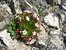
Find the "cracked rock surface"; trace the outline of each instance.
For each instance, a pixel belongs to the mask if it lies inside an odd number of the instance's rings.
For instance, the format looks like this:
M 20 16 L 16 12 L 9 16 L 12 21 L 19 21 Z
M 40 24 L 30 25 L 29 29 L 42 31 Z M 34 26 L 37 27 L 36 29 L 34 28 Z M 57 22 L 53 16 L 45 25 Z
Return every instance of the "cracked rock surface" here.
M 17 15 L 17 14 L 21 14 L 23 10 L 24 12 L 25 8 L 26 10 L 28 6 L 29 7 L 24 1 L 25 0 L 0 0 L 0 50 L 52 50 L 52 48 L 56 48 L 56 50 L 63 50 L 64 45 L 63 41 L 63 37 L 62 36 L 63 32 L 61 31 L 63 26 L 62 24 L 64 20 L 64 18 L 66 15 L 66 11 L 64 10 L 65 9 L 66 9 L 66 7 L 64 7 L 60 8 L 62 7 L 60 6 L 64 6 L 63 2 L 64 4 L 66 1 L 64 0 L 50 0 L 53 2 L 49 2 L 49 0 L 27 0 L 30 4 L 34 6 L 38 9 L 40 10 L 37 12 L 41 12 L 38 14 L 41 16 L 46 16 L 44 17 L 43 18 L 43 19 L 45 23 L 41 23 L 43 24 L 40 29 L 43 31 L 42 33 L 39 37 L 39 41 L 40 39 L 38 46 L 30 47 L 32 46 L 27 46 L 23 43 L 19 42 L 16 40 L 12 40 L 10 36 L 10 33 L 7 32 L 7 26 L 9 23 L 9 21 L 11 21 L 13 17 Z M 48 28 L 46 32 L 45 31 L 46 30 L 42 30 L 45 28 L 43 28 L 44 26 Z M 65 29 L 66 25 L 64 25 L 65 31 L 66 29 L 66 27 Z M 49 37 L 48 35 L 48 31 L 50 35 Z M 44 37 L 46 34 L 46 38 Z M 55 3 L 56 5 L 57 6 L 54 5 Z M 48 13 L 47 15 L 45 14 Z M 64 8 L 63 10 L 62 8 Z M 44 32 L 44 35 L 43 33 Z M 45 40 L 47 41 L 44 41 Z M 47 43 L 49 44 L 46 44 Z

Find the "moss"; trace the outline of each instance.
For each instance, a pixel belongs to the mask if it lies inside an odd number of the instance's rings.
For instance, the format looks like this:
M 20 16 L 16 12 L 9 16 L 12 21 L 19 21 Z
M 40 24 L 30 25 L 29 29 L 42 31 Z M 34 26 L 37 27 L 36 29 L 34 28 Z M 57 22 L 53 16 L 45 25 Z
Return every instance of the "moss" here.
M 56 5 L 52 6 L 47 10 L 51 13 L 58 12 L 60 10 L 59 7 L 60 6 L 54 6 Z
M 2 16 L 0 16 L 0 22 L 3 21 L 4 17 Z
M 66 15 L 65 17 L 65 22 L 66 20 Z

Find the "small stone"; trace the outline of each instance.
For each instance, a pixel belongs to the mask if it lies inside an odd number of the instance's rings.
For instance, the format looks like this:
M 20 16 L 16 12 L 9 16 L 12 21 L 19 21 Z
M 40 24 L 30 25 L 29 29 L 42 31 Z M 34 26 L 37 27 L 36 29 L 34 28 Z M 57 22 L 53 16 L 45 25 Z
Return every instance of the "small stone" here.
M 62 4 L 62 9 L 65 10 L 66 10 L 66 3 Z
M 62 29 L 65 34 L 66 32 L 66 20 L 64 24 L 63 23 L 63 28 Z
M 55 15 L 53 14 L 55 13 L 50 13 L 44 17 L 44 20 L 46 24 L 51 26 L 59 28 L 59 20 L 57 16 Z

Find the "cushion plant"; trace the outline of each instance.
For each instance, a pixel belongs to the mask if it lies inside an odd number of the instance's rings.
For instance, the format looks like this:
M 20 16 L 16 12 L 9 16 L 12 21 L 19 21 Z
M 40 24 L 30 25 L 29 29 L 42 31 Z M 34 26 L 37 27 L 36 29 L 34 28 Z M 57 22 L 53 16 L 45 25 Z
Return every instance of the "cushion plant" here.
M 23 13 L 18 16 L 15 17 L 10 23 L 8 28 L 8 32 L 10 32 L 10 37 L 11 35 L 12 39 L 16 39 L 25 43 L 28 41 L 32 41 L 30 40 L 37 38 L 37 33 L 40 31 L 38 21 L 37 19 L 33 17 L 32 13 L 23 12 Z

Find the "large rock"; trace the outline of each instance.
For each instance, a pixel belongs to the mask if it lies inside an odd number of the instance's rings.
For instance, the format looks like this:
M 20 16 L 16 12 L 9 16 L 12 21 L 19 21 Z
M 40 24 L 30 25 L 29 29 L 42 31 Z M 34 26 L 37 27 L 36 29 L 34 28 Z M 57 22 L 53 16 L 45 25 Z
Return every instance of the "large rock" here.
M 0 30 L 2 30 L 6 28 L 6 27 L 9 23 L 9 22 L 12 18 L 13 17 L 10 9 L 7 4 L 1 4 L 0 2 Z
M 16 13 L 17 14 L 21 14 L 22 12 L 20 5 L 20 4 L 19 0 L 13 0 Z
M 49 41 L 48 38 L 48 34 L 45 29 L 42 25 L 40 25 L 40 29 L 41 31 L 38 36 L 38 43 L 47 47 L 48 41 Z M 45 25 L 45 27 L 46 27 L 46 26 Z
M 49 13 L 46 17 L 45 15 L 44 21 L 49 25 L 59 28 L 59 24 L 58 21 L 59 23 L 58 17 L 54 16 L 54 14 L 53 13 Z
M 10 36 L 10 33 L 7 32 L 7 29 L 5 29 L 5 30 L 0 32 L 0 36 L 4 43 L 5 43 L 9 50 L 32 50 L 30 49 L 34 50 L 38 50 L 38 48 L 33 47 L 33 48 L 29 46 L 27 46 L 23 43 L 22 42 L 18 42 L 15 38 L 13 41 Z
M 7 50 L 8 48 L 0 38 L 0 50 Z

